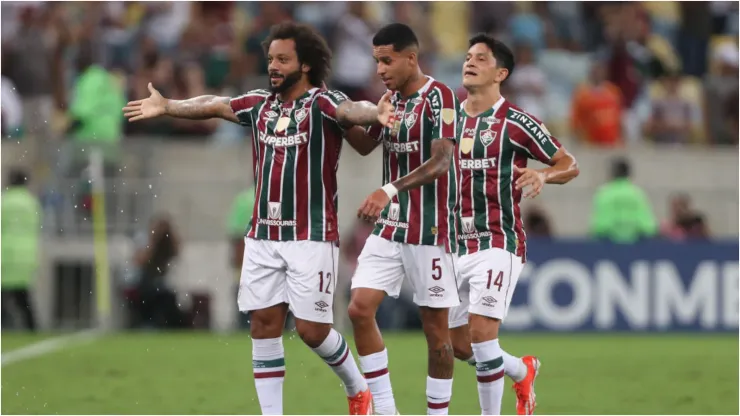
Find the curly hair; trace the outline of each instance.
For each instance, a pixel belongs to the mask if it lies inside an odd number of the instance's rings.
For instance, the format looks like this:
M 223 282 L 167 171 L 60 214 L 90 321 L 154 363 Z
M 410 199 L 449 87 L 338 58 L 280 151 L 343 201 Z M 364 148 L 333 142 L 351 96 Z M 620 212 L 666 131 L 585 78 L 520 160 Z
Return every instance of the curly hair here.
M 268 37 L 263 41 L 262 46 L 265 54 L 267 55 L 270 44 L 275 40 L 285 40 L 292 39 L 295 43 L 295 47 L 299 63 L 308 65 L 311 69 L 308 73 L 308 78 L 311 85 L 318 87 L 328 78 L 331 68 L 332 53 L 323 37 L 311 27 L 307 25 L 293 22 L 286 22 L 272 26 Z

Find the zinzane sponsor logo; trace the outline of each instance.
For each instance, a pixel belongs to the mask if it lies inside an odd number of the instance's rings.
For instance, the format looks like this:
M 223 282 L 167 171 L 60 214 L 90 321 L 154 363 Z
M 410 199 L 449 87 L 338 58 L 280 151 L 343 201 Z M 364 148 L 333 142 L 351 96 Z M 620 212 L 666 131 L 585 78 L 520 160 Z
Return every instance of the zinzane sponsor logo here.
M 537 123 L 531 118 L 525 114 L 516 111 L 512 111 L 510 117 L 511 120 L 519 124 L 539 141 L 541 144 L 545 144 L 549 141 L 550 137 L 548 130 L 544 126 Z
M 308 143 L 308 134 L 304 132 L 293 135 L 283 136 L 278 136 L 268 135 L 260 132 L 259 137 L 259 141 L 267 145 L 275 147 L 285 147 L 296 146 Z

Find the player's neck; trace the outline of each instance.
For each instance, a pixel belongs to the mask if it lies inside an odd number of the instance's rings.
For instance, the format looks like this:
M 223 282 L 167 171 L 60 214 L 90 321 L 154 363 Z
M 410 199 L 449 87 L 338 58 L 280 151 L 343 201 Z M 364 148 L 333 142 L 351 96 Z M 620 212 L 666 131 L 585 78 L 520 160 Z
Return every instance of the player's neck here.
M 418 91 L 426 84 L 428 80 L 425 74 L 418 68 L 414 75 L 409 78 L 408 82 L 399 88 L 399 92 L 402 97 L 408 97 L 412 95 Z
M 498 101 L 501 97 L 500 90 L 497 85 L 485 88 L 477 88 L 469 90 L 465 105 L 465 112 L 471 115 L 478 115 L 492 108 Z
M 290 102 L 296 100 L 302 96 L 308 91 L 314 87 L 307 83 L 300 82 L 295 85 L 284 92 L 278 94 L 278 98 L 283 102 Z

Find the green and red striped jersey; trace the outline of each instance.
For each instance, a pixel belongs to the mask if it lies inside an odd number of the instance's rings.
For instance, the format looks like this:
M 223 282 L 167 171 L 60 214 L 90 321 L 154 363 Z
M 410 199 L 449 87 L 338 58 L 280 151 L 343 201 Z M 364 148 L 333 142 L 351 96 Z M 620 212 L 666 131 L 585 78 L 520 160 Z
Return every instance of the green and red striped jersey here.
M 338 195 L 337 172 L 344 131 L 337 121 L 336 112 L 337 106 L 347 98 L 342 92 L 313 88 L 295 101 L 284 102 L 267 90 L 255 90 L 232 99 L 230 105 L 242 125 L 250 127 L 252 132 L 253 170 L 256 195 L 251 224 L 246 233 L 246 237 L 280 241 L 302 240 L 323 241 L 335 241 L 339 239 L 337 220 Z
M 384 148 L 382 181 L 384 186 L 410 173 L 431 158 L 432 142 L 437 139 L 455 139 L 459 102 L 451 88 L 429 77 L 427 82 L 420 90 L 408 97 L 402 97 L 397 91 L 392 98 L 396 113 L 396 121 L 393 129 L 376 125 L 368 129 L 369 135 L 381 142 Z M 391 241 L 420 245 L 445 245 L 450 252 L 456 252 L 453 209 L 456 201 L 456 181 L 454 168 L 449 173 L 424 186 L 397 194 L 382 212 L 372 233 Z
M 456 217 L 457 237 L 460 256 L 491 248 L 501 248 L 524 258 L 526 254 L 526 236 L 523 228 L 520 207 L 522 192 L 513 187 L 518 176 L 514 174 L 514 166 L 525 168 L 529 159 L 535 159 L 547 164 L 561 146 L 539 120 L 502 98 L 492 108 L 473 118 L 466 114 L 463 103 L 460 110 L 458 124 L 458 144 L 455 161 L 458 180 L 459 200 Z

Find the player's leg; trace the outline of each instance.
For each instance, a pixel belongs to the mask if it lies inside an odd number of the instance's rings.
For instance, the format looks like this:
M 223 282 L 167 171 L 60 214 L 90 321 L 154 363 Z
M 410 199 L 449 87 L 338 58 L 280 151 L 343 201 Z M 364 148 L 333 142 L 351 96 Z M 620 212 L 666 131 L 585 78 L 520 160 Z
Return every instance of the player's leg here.
M 445 252 L 444 247 L 430 246 L 403 245 L 402 256 L 407 276 L 414 290 L 414 301 L 420 308 L 423 329 L 428 347 L 427 408 L 427 414 L 447 414 L 452 393 L 454 358 L 449 329 L 449 308 L 458 306 L 460 302 L 457 283 L 456 256 Z
M 495 248 L 486 250 L 461 258 L 460 265 L 463 274 L 469 276 L 470 292 L 469 327 L 473 352 L 476 362 L 476 369 L 478 381 L 479 399 L 483 414 L 500 414 L 503 391 L 504 359 L 502 350 L 499 344 L 499 331 L 501 323 L 507 313 L 519 275 L 523 267 L 521 259 L 504 250 Z
M 245 249 L 238 295 L 239 310 L 243 312 L 250 311 L 253 365 L 254 379 L 262 414 L 283 414 L 283 386 L 285 374 L 284 350 L 282 340 L 282 333 L 287 311 L 286 277 L 283 262 L 276 250 L 276 242 L 245 238 Z
M 473 366 L 475 365 L 475 359 L 473 355 L 469 332 L 468 319 L 469 314 L 468 311 L 470 302 L 469 295 L 469 281 L 459 274 L 458 281 L 458 292 L 460 299 L 460 305 L 450 308 L 448 322 L 449 322 L 450 336 L 455 357 L 459 360 L 464 361 Z
M 450 335 L 452 340 L 453 350 L 456 358 L 473 366 L 475 365 L 475 360 L 470 339 L 469 327 L 467 323 L 462 326 L 455 327 L 450 329 Z M 502 349 L 502 353 L 504 361 L 504 368 L 505 374 L 509 377 L 516 383 L 522 382 L 527 374 L 527 365 L 523 359 L 527 357 L 522 358 L 514 356 Z
M 333 302 L 336 285 L 336 273 L 338 269 L 338 246 L 331 242 L 295 241 L 286 243 L 280 252 L 288 264 L 288 272 L 287 289 L 290 307 L 295 317 L 296 329 L 301 338 L 334 372 L 341 380 L 349 401 L 349 414 L 372 414 L 372 398 L 368 386 L 357 365 L 348 345 L 342 335 L 332 328 L 333 318 Z
M 353 333 L 361 367 L 373 396 L 376 414 L 397 414 L 388 368 L 388 354 L 375 318 L 378 307 L 386 295 L 399 297 L 404 274 L 399 243 L 391 242 L 372 234 L 368 238 L 358 259 L 358 266 L 352 279 L 352 292 L 348 313 L 353 325 Z

